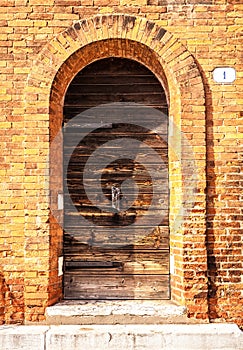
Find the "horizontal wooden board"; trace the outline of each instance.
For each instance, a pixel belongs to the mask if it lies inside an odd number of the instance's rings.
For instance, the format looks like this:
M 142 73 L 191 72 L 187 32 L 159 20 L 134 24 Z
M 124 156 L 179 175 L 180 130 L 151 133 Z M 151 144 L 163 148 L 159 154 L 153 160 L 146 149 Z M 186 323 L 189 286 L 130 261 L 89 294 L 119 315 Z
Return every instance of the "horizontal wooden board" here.
M 140 199 L 150 200 L 149 194 L 153 194 L 153 198 L 158 201 L 161 199 L 165 199 L 164 195 L 168 195 L 169 191 L 168 186 L 166 179 L 159 180 L 155 179 L 153 183 L 150 179 L 146 179 L 143 183 L 141 180 L 137 181 L 134 178 L 135 185 L 128 186 L 122 187 L 123 182 L 127 179 L 118 175 L 116 176 L 110 177 L 107 179 L 93 179 L 85 178 L 84 183 L 82 178 L 77 178 L 69 179 L 66 181 L 64 190 L 66 195 L 73 194 L 81 199 L 85 196 L 85 192 L 92 193 L 92 199 L 97 194 L 98 197 L 103 190 L 104 195 L 109 199 L 111 194 L 113 185 L 120 187 L 121 192 L 121 196 L 132 196 L 136 193 L 137 197 L 138 195 Z M 74 190 L 77 189 L 77 191 Z
M 118 128 L 117 124 L 114 124 L 113 120 L 109 121 L 109 119 L 103 121 L 102 125 L 96 120 L 89 120 L 84 116 L 70 121 L 64 125 L 65 134 L 64 135 L 64 139 L 72 141 L 72 136 L 78 139 L 79 135 L 83 141 L 83 143 L 93 137 L 97 137 L 97 143 L 100 140 L 101 143 L 109 139 L 114 139 L 122 137 L 132 137 L 142 141 L 149 142 L 162 142 L 167 139 L 167 128 L 168 120 L 164 121 L 153 121 L 148 116 L 148 124 L 146 127 L 146 119 L 145 122 L 145 127 L 142 128 L 139 124 L 124 123 Z M 153 129 L 155 126 L 160 127 L 159 132 Z M 131 120 L 132 123 L 136 123 L 137 119 L 136 121 Z M 150 126 L 149 122 L 152 122 Z
M 71 85 L 76 86 L 82 85 L 83 86 L 92 86 L 101 85 L 117 85 L 117 84 L 129 86 L 129 85 L 136 86 L 137 84 L 141 84 L 145 85 L 145 84 L 158 86 L 158 83 L 151 74 L 142 74 L 137 72 L 137 74 L 129 72 L 129 74 L 119 74 L 119 82 L 117 75 L 110 72 L 101 72 L 101 71 L 94 74 L 87 74 L 89 73 L 81 74 L 77 74 L 75 78 L 72 81 Z
M 65 218 L 72 220 L 77 216 L 84 215 L 90 217 L 94 214 L 98 217 L 106 218 L 109 220 L 117 222 L 117 221 L 126 222 L 126 221 L 134 218 L 135 214 L 140 221 L 141 216 L 145 218 L 147 215 L 146 222 L 150 219 L 148 217 L 153 218 L 157 216 L 163 216 L 163 217 L 168 215 L 168 211 L 166 203 L 159 205 L 149 205 L 149 203 L 142 203 L 142 205 L 137 204 L 137 205 L 133 203 L 131 207 L 129 208 L 126 207 L 126 203 L 121 203 L 119 210 L 113 208 L 111 202 L 106 205 L 99 201 L 98 204 L 91 202 L 90 205 L 82 205 L 76 204 L 70 205 L 66 205 L 65 210 Z M 150 221 L 150 226 L 152 223 Z
M 65 260 L 65 271 L 70 270 L 77 274 L 88 275 L 107 274 L 111 275 L 128 274 L 169 274 L 169 251 L 162 250 L 145 252 L 141 250 L 139 251 L 120 251 L 112 250 L 104 252 L 104 250 L 99 251 L 90 249 L 82 253 L 83 254 L 73 256 L 73 250 L 64 250 L 67 257 Z
M 116 134 L 133 133 L 138 137 L 147 134 L 147 138 L 155 137 L 159 135 L 166 135 L 166 131 L 168 124 L 168 116 L 164 115 L 159 111 L 153 109 L 153 108 L 144 106 L 140 104 L 105 104 L 92 109 L 91 109 L 78 117 L 64 122 L 65 133 L 83 133 L 92 132 L 92 134 L 101 134 L 116 132 Z M 84 106 L 85 109 L 88 106 Z
M 76 188 L 79 188 L 75 192 L 75 187 L 73 183 L 68 182 L 65 186 L 64 190 L 65 200 L 67 201 L 67 205 L 69 205 L 71 197 L 72 203 L 79 202 L 83 199 L 84 200 L 83 204 L 86 205 L 86 201 L 87 191 L 92 197 L 92 202 L 94 205 L 94 199 L 97 194 L 97 199 L 95 199 L 101 203 L 100 199 L 99 194 L 96 190 L 102 191 L 109 201 L 111 198 L 111 187 L 112 183 L 105 183 L 101 186 L 100 182 L 96 182 L 96 189 L 95 185 L 89 187 L 86 182 L 84 187 L 84 185 L 79 181 L 75 181 Z M 147 183 L 149 184 L 144 184 L 139 186 L 138 193 L 138 202 L 142 199 L 144 195 L 144 201 L 150 201 L 151 195 L 152 195 L 155 201 L 163 203 L 167 200 L 169 191 L 166 185 L 160 184 L 156 185 Z M 125 196 L 129 199 L 134 195 L 134 191 L 132 189 L 129 193 L 125 192 Z M 91 204 L 87 200 L 87 205 Z M 160 204 L 157 205 L 161 208 Z
M 120 227 L 108 226 L 107 228 L 103 227 L 84 227 L 80 228 L 80 224 L 76 227 L 72 226 L 73 227 L 68 226 L 68 230 L 65 230 L 64 239 L 64 251 L 67 256 L 71 254 L 73 258 L 77 254 L 82 254 L 87 250 L 91 250 L 95 251 L 95 247 L 103 247 L 104 253 L 111 246 L 117 253 L 117 249 L 124 249 L 134 251 L 153 249 L 157 251 L 161 249 L 169 250 L 169 231 L 168 226 L 162 226 L 154 228 L 153 226 L 149 227 L 125 227 L 124 229 Z M 100 249 L 96 252 L 99 253 Z
M 140 240 L 137 236 L 133 239 L 130 237 L 126 237 L 117 239 L 114 236 L 109 239 L 104 238 L 99 236 L 97 237 L 88 236 L 74 236 L 70 234 L 69 238 L 65 240 L 64 247 L 64 254 L 67 258 L 70 254 L 74 257 L 80 255 L 84 246 L 91 248 L 97 247 L 100 248 L 112 249 L 117 252 L 121 250 L 132 250 L 134 251 L 151 249 L 152 250 L 168 249 L 169 245 L 169 239 L 165 237 L 154 239 L 150 236 L 142 237 Z
M 81 165 L 86 163 L 90 156 L 92 156 L 90 163 L 94 166 L 99 165 L 99 169 L 102 164 L 108 165 L 113 162 L 119 159 L 134 160 L 137 164 L 142 163 L 145 167 L 151 164 L 168 164 L 167 157 L 167 151 L 162 149 L 158 150 L 154 149 L 142 148 L 142 147 L 138 150 L 126 149 L 102 146 L 98 150 L 95 155 L 92 155 L 95 150 L 90 149 L 89 152 L 85 151 L 81 151 L 75 150 L 75 151 L 71 148 L 69 152 L 65 149 L 64 158 L 64 162 L 66 157 L 69 164 L 73 164 L 77 163 Z
M 121 299 L 169 299 L 170 295 L 169 290 L 169 275 L 121 275 L 117 276 L 105 275 L 92 276 L 88 275 L 80 275 L 70 272 L 66 272 L 64 276 L 64 297 L 67 299 Z
M 73 194 L 79 195 L 83 195 L 85 191 L 89 190 L 92 192 L 98 193 L 97 190 L 101 188 L 107 194 L 111 193 L 111 189 L 113 185 L 117 185 L 122 187 L 122 183 L 126 180 L 126 176 L 121 176 L 120 173 L 116 173 L 112 176 L 109 176 L 108 179 L 102 177 L 97 179 L 93 178 L 89 178 L 85 173 L 85 179 L 83 182 L 82 176 L 71 179 L 67 179 L 64 190 L 66 194 L 76 192 Z M 155 178 L 153 182 L 150 178 L 140 179 L 139 177 L 135 178 L 131 178 L 135 183 L 138 189 L 134 189 L 134 186 L 126 186 L 125 194 L 133 194 L 137 190 L 140 194 L 153 193 L 155 197 L 157 195 L 169 192 L 167 178 L 163 180 L 162 176 L 158 179 Z M 77 191 L 73 191 L 75 188 Z
M 141 226 L 141 227 L 146 226 L 152 225 L 155 220 L 158 220 L 158 224 L 163 225 L 168 225 L 168 212 L 162 211 L 162 210 L 155 212 L 151 213 L 151 212 L 147 213 L 144 209 L 143 213 L 141 210 L 133 213 L 130 212 L 129 215 L 120 215 L 115 213 L 111 213 L 101 212 L 95 208 L 91 212 L 85 211 L 80 211 L 78 212 L 73 210 L 69 215 L 65 213 L 65 227 L 72 226 L 80 226 L 80 214 L 86 221 L 90 221 L 94 225 L 105 227 L 113 226 L 120 227 L 132 225 Z M 161 218 L 159 220 L 157 218 Z
M 115 222 L 119 221 L 124 222 L 131 220 L 136 216 L 139 220 L 142 216 L 149 223 L 146 225 L 153 225 L 148 220 L 157 216 L 162 216 L 164 217 L 168 215 L 168 208 L 162 203 L 160 207 L 159 204 L 151 205 L 150 206 L 145 204 L 136 207 L 134 205 L 127 209 L 128 208 L 123 209 L 122 204 L 120 211 L 112 207 L 112 205 L 102 206 L 98 207 L 95 203 L 91 203 L 91 205 L 87 206 L 82 205 L 78 206 L 79 205 L 73 206 L 65 207 L 65 218 L 71 220 L 82 215 L 86 215 L 87 217 L 91 217 L 95 214 L 97 217 L 106 219 L 112 221 L 114 220 Z
M 130 103 L 136 101 L 144 104 L 145 105 L 150 105 L 151 101 L 151 93 L 138 94 L 134 93 L 129 94 L 119 93 L 108 94 L 103 93 L 95 94 L 83 94 L 77 95 L 68 95 L 65 101 L 65 108 L 70 107 L 68 106 L 75 107 L 79 107 L 77 106 L 83 107 L 84 105 L 89 106 L 94 106 L 101 105 L 105 103 L 110 103 L 121 102 Z M 153 105 L 161 106 L 161 102 L 163 99 L 163 95 L 159 93 L 153 93 Z M 93 103 L 95 98 L 95 104 Z
M 101 190 L 106 195 L 111 194 L 111 189 L 113 185 L 121 186 L 121 193 L 123 193 L 122 183 L 127 179 L 123 177 L 121 177 L 118 172 L 117 176 L 110 177 L 109 179 L 90 179 L 85 177 L 85 181 L 81 178 L 68 179 L 65 184 L 65 194 L 72 193 L 82 197 L 87 190 L 91 193 L 100 193 L 96 190 Z M 141 196 L 153 193 L 154 197 L 158 199 L 160 194 L 168 194 L 169 191 L 166 179 L 155 179 L 153 183 L 149 178 L 144 182 L 133 179 L 137 187 L 137 188 L 130 186 L 126 186 L 124 195 L 134 194 L 134 192 Z M 75 193 L 75 188 L 77 190 Z
M 135 73 L 141 75 L 146 75 L 155 78 L 148 69 L 144 65 L 140 64 L 136 61 L 121 58 L 111 57 L 110 58 L 99 60 L 97 65 L 94 63 L 87 66 L 83 70 L 78 73 L 76 77 L 81 77 L 85 72 L 85 76 L 90 78 L 92 77 L 103 76 L 107 77 L 107 75 L 116 77 L 121 75 L 122 76 L 126 76 Z
M 85 175 L 85 179 L 89 179 L 100 178 L 105 180 L 115 176 L 123 181 L 127 178 L 138 180 L 141 182 L 151 179 L 157 180 L 158 179 L 164 179 L 168 180 L 168 171 L 167 164 L 162 162 L 158 163 L 152 163 L 146 162 L 141 170 L 137 167 L 135 165 L 133 170 L 132 167 L 129 163 L 129 160 L 127 160 L 128 165 L 126 169 L 126 159 L 123 160 L 123 165 L 118 165 L 115 160 L 114 162 L 111 161 L 107 166 L 99 163 L 95 163 L 91 164 L 84 161 L 81 157 L 80 162 L 75 161 L 75 163 L 71 160 L 65 164 L 65 168 L 64 177 L 68 179 L 78 179 L 82 178 L 82 171 Z M 85 159 L 88 160 L 88 158 Z
M 123 148 L 129 143 L 129 138 L 122 135 L 115 134 L 111 135 L 105 135 L 95 134 L 89 137 L 82 138 L 82 134 L 78 134 L 70 133 L 64 142 L 65 148 L 65 154 L 70 155 L 74 153 L 82 155 L 89 155 L 99 148 L 101 152 L 101 147 L 106 151 L 104 152 L 111 150 L 114 146 L 114 142 L 121 142 L 121 148 L 116 147 L 117 149 L 124 150 Z M 134 157 L 138 153 L 146 152 L 150 151 L 150 153 L 156 152 L 162 156 L 167 153 L 168 145 L 166 141 L 162 140 L 146 139 L 146 137 L 140 139 L 134 135 L 132 138 L 132 134 L 130 139 L 137 140 L 141 143 L 140 147 L 133 151 Z M 73 143 L 73 139 L 79 140 L 80 138 L 81 142 L 75 146 Z M 131 155 L 131 149 L 130 152 Z
M 153 239 L 157 238 L 169 238 L 169 228 L 167 225 L 163 226 L 156 226 L 152 225 L 148 226 L 144 225 L 141 227 L 136 226 L 130 227 L 120 228 L 118 232 L 123 235 L 132 235 L 136 236 L 140 240 L 145 237 L 153 236 Z M 111 225 L 107 228 L 103 227 L 92 227 L 89 225 L 85 225 L 77 227 L 75 226 L 69 225 L 70 231 L 66 230 L 64 232 L 64 238 L 73 239 L 69 236 L 76 237 L 80 239 L 83 235 L 88 236 L 92 234 L 100 234 L 106 236 L 108 236 L 111 231 L 116 228 L 116 225 Z
M 110 218 L 115 220 L 117 219 L 122 220 L 125 219 L 125 215 L 128 219 L 136 214 L 140 219 L 140 217 L 148 214 L 147 211 L 149 210 L 155 212 L 150 216 L 160 215 L 164 215 L 162 216 L 168 215 L 167 202 L 162 203 L 155 205 L 150 205 L 150 202 L 143 201 L 142 203 L 136 202 L 138 201 L 131 202 L 131 207 L 129 201 L 127 206 L 126 203 L 126 199 L 125 202 L 121 202 L 119 206 L 119 210 L 112 207 L 112 202 L 105 204 L 103 201 L 91 202 L 86 205 L 82 203 L 81 204 L 73 202 L 72 204 L 66 204 L 65 209 L 65 214 L 67 219 L 71 213 L 71 216 L 73 212 L 76 208 L 78 215 L 89 215 L 93 213 L 98 215 L 102 212 L 108 213 L 102 216 L 110 217 Z M 97 206 L 100 210 L 93 209 Z M 117 218 L 117 213 L 119 217 Z
M 134 92 L 143 94 L 148 93 L 154 94 L 156 90 L 159 90 L 161 95 L 165 99 L 165 93 L 160 88 L 159 83 L 151 82 L 147 82 L 146 77 L 140 81 L 134 81 L 130 84 L 126 82 L 123 84 L 119 81 L 114 79 L 111 83 L 106 82 L 104 83 L 104 76 L 103 79 L 103 84 L 102 82 L 94 84 L 88 84 L 84 83 L 76 84 L 71 84 L 69 91 L 69 96 L 73 96 L 82 95 L 83 93 L 93 95 L 95 90 L 95 94 L 104 94 L 102 93 L 111 94 L 117 93 L 130 94 L 134 94 Z M 90 79 L 94 78 L 93 75 Z
M 90 202 L 89 199 L 84 197 L 80 200 L 76 200 L 71 196 L 72 201 L 66 201 L 65 206 L 65 212 L 67 213 L 74 210 L 74 205 L 79 213 L 84 211 L 86 213 L 95 206 L 99 206 L 103 211 L 108 211 L 112 210 L 113 212 L 117 212 L 112 206 L 112 202 L 110 198 L 108 198 L 110 202 L 108 203 L 98 197 L 95 198 L 95 202 Z M 129 199 L 129 195 L 126 195 L 126 198 L 123 198 L 124 202 L 121 202 L 119 206 L 119 210 L 128 212 L 130 206 L 133 210 L 146 210 L 149 208 L 154 210 L 167 209 L 168 205 L 167 198 L 168 198 L 167 194 L 163 201 L 157 202 L 156 205 L 151 205 L 152 198 L 145 199 L 144 197 L 141 199 L 135 200 L 134 201 L 132 195 Z
M 151 116 L 148 114 L 143 117 L 138 108 L 138 115 L 131 114 L 131 116 L 123 120 L 118 116 L 111 115 L 117 111 L 109 111 L 109 109 L 103 111 L 108 115 L 101 116 L 94 113 L 94 117 L 90 115 L 92 111 L 86 115 L 74 119 L 64 124 L 65 133 L 68 139 L 70 133 L 75 135 L 80 134 L 89 138 L 99 136 L 99 138 L 106 138 L 128 137 L 132 136 L 138 138 L 136 139 L 155 141 L 159 142 L 164 140 L 164 137 L 168 123 L 168 118 L 161 118 L 160 113 L 154 117 L 151 111 Z M 153 128 L 160 127 L 160 132 L 158 135 L 158 130 Z M 163 135 L 162 140 L 160 135 Z M 87 137 L 87 133 L 89 133 Z
M 111 141 L 119 146 L 119 142 L 123 150 L 124 145 L 129 145 L 129 140 L 132 147 L 136 139 L 138 144 L 137 151 L 147 150 L 150 148 L 158 152 L 164 152 L 168 147 L 167 138 L 166 134 L 162 134 L 158 135 L 141 133 L 132 133 L 132 129 L 127 132 L 124 130 L 117 132 L 116 128 L 112 128 L 107 132 L 99 132 L 88 130 L 83 129 L 79 131 L 77 130 L 70 130 L 70 128 L 66 128 L 64 136 L 64 143 L 65 149 L 69 154 L 69 146 L 71 150 L 75 145 L 75 152 L 79 152 L 89 154 L 90 150 L 94 150 L 99 147 L 109 150 L 112 146 L 111 145 Z
M 116 152 L 123 154 L 123 158 L 126 158 L 126 152 L 130 156 L 126 159 L 132 159 L 136 162 L 136 157 L 142 154 L 147 154 L 147 156 L 154 154 L 155 152 L 161 157 L 167 154 L 168 144 L 156 144 L 158 145 L 149 144 L 149 142 L 146 142 L 146 139 L 140 142 L 141 145 L 136 149 L 127 149 L 124 147 L 129 147 L 129 138 L 125 139 L 126 138 L 120 138 L 117 142 L 121 142 L 121 146 L 115 146 L 116 140 L 109 140 L 109 138 L 103 138 L 102 142 L 99 142 L 100 140 L 98 136 L 95 138 L 82 140 L 87 143 L 90 143 L 88 147 L 82 144 L 83 142 L 77 145 L 74 150 L 74 146 L 71 139 L 71 146 L 65 144 L 65 154 L 70 155 L 74 154 L 82 156 L 88 156 L 96 150 L 99 149 L 99 153 L 107 156 L 110 153 L 114 154 Z M 131 141 L 131 147 L 133 147 L 133 143 Z M 134 137 L 133 140 L 137 138 Z
M 90 114 L 91 110 L 93 114 L 95 113 L 97 114 L 98 112 L 94 110 L 94 107 L 101 109 L 101 105 L 95 103 L 95 102 L 93 103 L 87 104 L 80 106 L 65 106 L 64 109 L 64 122 L 67 123 L 73 118 L 78 116 L 78 119 L 82 120 L 82 123 L 79 124 L 79 127 L 83 129 L 81 125 L 85 125 L 85 123 L 84 117 Z M 148 107 L 156 110 L 161 113 L 161 118 L 165 118 L 168 114 L 168 107 L 164 105 L 152 103 L 151 101 L 150 101 L 146 103 L 147 108 Z M 146 118 L 145 121 L 146 125 L 148 125 L 152 130 L 153 128 L 153 121 L 152 121 L 148 118 L 146 123 Z M 99 126 L 94 125 L 94 128 L 98 128 Z M 161 132 L 164 130 L 160 128 Z M 129 113 L 127 117 L 128 119 L 129 117 Z M 125 115 L 124 111 L 122 114 Z M 141 106 L 144 107 L 144 104 Z M 67 126 L 69 126 L 68 123 Z
M 160 180 L 160 186 L 166 181 L 167 186 L 164 187 L 167 188 L 166 192 L 168 192 L 168 171 L 165 166 L 162 167 L 160 163 L 158 166 L 153 165 L 152 169 L 148 169 L 148 171 L 140 172 L 136 170 L 133 171 L 125 168 L 120 170 L 114 167 L 114 169 L 108 168 L 104 168 L 97 164 L 97 166 L 91 167 L 85 167 L 84 179 L 85 186 L 89 186 L 89 181 L 92 186 L 92 181 L 96 181 L 95 185 L 97 189 L 97 178 L 100 184 L 104 183 L 104 185 L 107 183 L 114 184 L 114 178 L 118 184 L 122 182 L 127 179 L 130 179 L 136 182 L 137 186 L 144 185 L 144 182 L 152 182 L 151 180 L 157 184 L 157 180 Z M 71 187 L 74 182 L 79 181 L 80 186 L 80 179 L 83 179 L 83 175 L 79 170 L 84 170 L 84 166 L 77 164 L 70 164 L 65 174 L 67 182 Z M 129 189 L 129 188 L 134 189 L 133 185 L 129 186 L 127 184 L 126 188 Z M 111 185 L 107 187 L 111 189 Z

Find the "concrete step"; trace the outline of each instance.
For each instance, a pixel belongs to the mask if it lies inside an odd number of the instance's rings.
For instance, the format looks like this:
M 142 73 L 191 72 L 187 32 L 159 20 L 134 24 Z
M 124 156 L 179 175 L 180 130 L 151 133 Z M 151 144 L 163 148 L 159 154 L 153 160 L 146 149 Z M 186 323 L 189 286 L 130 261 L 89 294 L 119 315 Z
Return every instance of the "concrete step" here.
M 186 308 L 182 306 L 179 306 L 170 301 L 147 300 L 129 300 L 117 301 L 100 300 L 98 301 L 63 301 L 46 309 L 46 319 L 45 324 L 51 325 L 70 324 L 77 324 L 81 325 L 88 324 L 143 324 L 186 323 L 194 322 L 186 317 Z
M 7 350 L 75 350 L 158 350 L 162 349 L 171 350 L 243 350 L 243 334 L 237 326 L 233 324 L 208 324 L 176 325 L 169 324 L 159 325 L 135 325 L 88 325 L 84 326 L 76 325 L 44 326 L 0 326 L 0 350 Z

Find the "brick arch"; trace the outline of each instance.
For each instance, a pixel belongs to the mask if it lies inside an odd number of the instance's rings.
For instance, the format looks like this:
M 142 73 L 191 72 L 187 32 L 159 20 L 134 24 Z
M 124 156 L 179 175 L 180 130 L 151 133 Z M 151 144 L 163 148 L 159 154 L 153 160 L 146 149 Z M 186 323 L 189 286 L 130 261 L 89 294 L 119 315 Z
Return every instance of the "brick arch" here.
M 206 237 L 205 218 L 206 207 L 205 192 L 205 162 L 206 156 L 205 133 L 205 102 L 203 82 L 197 65 L 193 57 L 183 45 L 173 35 L 154 23 L 143 18 L 125 15 L 100 15 L 77 22 L 71 27 L 58 35 L 41 51 L 28 77 L 25 96 L 26 110 L 31 110 L 33 92 L 37 94 L 42 106 L 31 114 L 26 114 L 26 122 L 34 119 L 39 120 L 41 114 L 46 115 L 45 133 L 53 140 L 62 126 L 62 109 L 66 90 L 73 77 L 83 68 L 95 60 L 111 56 L 124 57 L 136 60 L 146 66 L 154 73 L 166 90 L 170 104 L 170 116 L 175 126 L 170 141 L 170 180 L 171 186 L 170 193 L 170 218 L 171 224 L 180 214 L 179 209 L 187 197 L 185 166 L 192 155 L 188 155 L 188 146 L 182 141 L 181 132 L 185 135 L 193 150 L 193 160 L 196 165 L 198 176 L 197 186 L 194 203 L 189 215 L 184 214 L 183 224 L 175 228 L 171 234 L 171 253 L 174 267 L 171 276 L 171 283 L 172 299 L 179 303 L 187 306 L 189 315 L 205 318 L 207 314 L 207 258 L 205 242 Z M 49 272 L 46 282 L 46 295 L 42 301 L 42 305 L 52 304 L 61 297 L 62 277 L 57 274 L 58 257 L 61 253 L 62 247 L 62 230 L 53 217 L 49 217 L 47 206 L 42 215 L 43 222 L 48 226 L 48 234 L 50 238 L 49 252 L 46 262 Z M 53 149 L 55 161 L 50 167 L 51 175 L 50 190 L 54 193 L 61 189 L 61 183 L 60 176 L 54 176 L 61 173 L 61 153 Z M 31 302 L 26 294 L 27 313 Z M 37 191 L 36 196 L 37 203 L 40 195 Z M 44 162 L 40 158 L 36 162 Z M 45 267 L 39 266 L 45 271 Z

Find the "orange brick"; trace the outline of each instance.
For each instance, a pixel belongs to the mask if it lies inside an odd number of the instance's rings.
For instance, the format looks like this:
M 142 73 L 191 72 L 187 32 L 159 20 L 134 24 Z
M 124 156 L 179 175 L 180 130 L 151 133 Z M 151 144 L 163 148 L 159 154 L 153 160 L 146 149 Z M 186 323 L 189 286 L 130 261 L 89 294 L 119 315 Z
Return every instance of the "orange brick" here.
M 1 76 L 0 99 L 0 177 L 1 182 L 0 221 L 2 229 L 0 239 L 0 284 L 0 324 L 5 323 L 43 320 L 46 305 L 57 302 L 62 295 L 62 277 L 57 275 L 57 258 L 62 252 L 62 230 L 49 212 L 49 170 L 55 173 L 55 192 L 59 187 L 62 161 L 60 152 L 55 155 L 55 168 L 48 160 L 49 145 L 63 125 L 62 110 L 66 91 L 76 73 L 95 60 L 106 57 L 126 57 L 142 63 L 153 72 L 163 84 L 170 101 L 170 113 L 174 124 L 169 143 L 171 243 L 170 252 L 174 257 L 174 272 L 171 276 L 171 294 L 174 301 L 187 306 L 188 316 L 203 319 L 208 318 L 213 322 L 224 321 L 242 324 L 243 317 L 241 300 L 242 250 L 241 234 L 242 230 L 242 171 L 243 99 L 242 46 L 240 40 L 243 6 L 235 1 L 228 5 L 218 2 L 204 4 L 180 0 L 166 6 L 166 1 L 152 0 L 69 0 L 48 0 L 44 2 L 40 0 L 12 0 L 0 2 L 0 70 Z M 213 81 L 213 68 L 227 66 L 236 68 L 236 80 L 231 84 L 219 84 Z M 85 27 L 79 26 L 78 21 L 98 15 L 100 20 L 88 21 Z M 194 179 L 193 200 L 188 204 L 188 198 Z M 184 217 L 180 217 L 182 207 L 191 206 Z M 179 217 L 184 226 L 172 225 Z M 184 153 L 181 136 L 187 147 Z

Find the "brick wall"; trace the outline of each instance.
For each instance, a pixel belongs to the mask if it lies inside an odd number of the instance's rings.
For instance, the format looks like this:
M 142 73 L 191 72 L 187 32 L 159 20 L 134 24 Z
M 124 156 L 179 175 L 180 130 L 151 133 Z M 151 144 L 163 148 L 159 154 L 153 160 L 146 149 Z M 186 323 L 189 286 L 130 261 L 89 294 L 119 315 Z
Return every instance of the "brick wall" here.
M 26 320 L 43 320 L 45 307 L 61 298 L 61 277 L 57 275 L 57 260 L 61 253 L 62 231 L 54 218 L 50 216 L 49 190 L 55 190 L 55 185 L 49 182 L 48 154 L 50 138 L 54 137 L 61 124 L 62 106 L 65 89 L 75 72 L 78 50 L 82 50 L 83 61 L 79 65 L 80 69 L 91 61 L 97 53 L 106 56 L 116 54 L 138 59 L 145 64 L 163 81 L 165 74 L 171 99 L 170 114 L 174 115 L 176 124 L 187 136 L 193 149 L 199 174 L 197 200 L 182 228 L 171 233 L 171 250 L 175 257 L 175 272 L 172 278 L 172 296 L 175 301 L 187 304 L 189 317 L 208 318 L 213 321 L 232 321 L 242 324 L 242 174 L 243 84 L 242 61 L 242 42 L 243 6 L 238 0 L 206 0 L 202 1 L 184 0 L 125 0 L 47 0 L 44 6 L 40 0 L 0 1 L 0 69 L 1 75 L 0 98 L 0 132 L 1 154 L 0 172 L 1 184 L 0 219 L 1 226 L 0 241 L 0 322 L 14 323 Z M 183 154 L 179 166 L 171 155 L 170 171 L 172 184 L 171 207 L 171 221 L 175 215 L 178 196 L 175 190 L 178 178 L 182 189 L 185 181 L 183 177 Z M 222 85 L 214 82 L 212 78 L 213 69 L 219 66 L 232 66 L 238 71 L 235 83 Z M 87 27 L 71 26 L 80 21 L 98 15 L 104 15 Z M 157 41 L 152 40 L 160 28 L 165 28 L 167 36 Z M 110 14 L 125 14 L 129 20 Z M 97 41 L 103 40 L 99 51 Z M 147 19 L 158 26 L 148 25 Z M 54 171 L 50 162 L 50 173 Z M 176 146 L 177 139 L 171 141 Z M 121 41 L 115 43 L 116 37 Z

